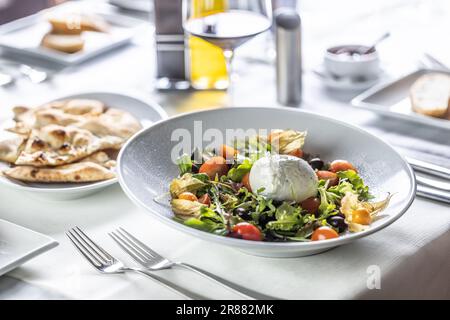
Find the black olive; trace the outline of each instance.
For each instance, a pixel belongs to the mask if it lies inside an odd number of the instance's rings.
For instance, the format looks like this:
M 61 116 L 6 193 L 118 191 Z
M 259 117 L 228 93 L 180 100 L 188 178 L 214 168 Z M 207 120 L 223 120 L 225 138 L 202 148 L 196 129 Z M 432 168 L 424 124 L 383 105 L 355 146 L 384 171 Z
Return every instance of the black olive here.
M 233 213 L 244 220 L 250 220 L 252 219 L 248 211 L 245 209 L 241 207 L 237 207 L 239 208 L 234 209 Z
M 314 158 L 309 161 L 310 166 L 315 170 L 321 170 L 324 166 L 324 162 L 319 158 Z
M 192 165 L 192 173 L 198 173 L 199 171 L 200 166 L 194 163 Z
M 276 220 L 275 217 L 267 215 L 268 214 L 263 214 L 259 216 L 258 224 L 264 228 L 268 222 Z
M 339 233 L 340 233 L 344 232 L 347 228 L 348 227 L 346 223 L 344 218 L 340 216 L 335 215 L 328 218 L 327 221 L 331 226 L 337 229 Z
M 272 204 L 276 207 L 278 207 L 282 205 L 283 203 L 283 201 L 276 200 L 272 200 Z

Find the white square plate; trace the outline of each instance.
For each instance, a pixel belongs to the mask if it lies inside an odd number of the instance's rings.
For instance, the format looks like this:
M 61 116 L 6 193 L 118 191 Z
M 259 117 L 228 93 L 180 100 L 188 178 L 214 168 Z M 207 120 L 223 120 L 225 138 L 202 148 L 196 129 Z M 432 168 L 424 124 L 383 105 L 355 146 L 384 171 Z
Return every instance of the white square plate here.
M 39 233 L 4 220 L 0 219 L 0 276 L 10 271 L 31 259 L 57 246 L 59 244 L 55 240 L 45 235 Z
M 42 58 L 50 61 L 54 61 L 64 65 L 74 65 L 129 42 L 139 29 L 145 24 L 144 21 L 122 15 L 104 12 L 93 12 L 69 3 L 41 11 L 33 15 L 5 24 L 0 27 L 0 47 L 4 49 L 7 53 L 11 53 L 34 57 Z M 46 48 L 39 46 L 44 35 L 49 31 L 51 27 L 46 18 L 49 13 L 53 14 L 56 12 L 81 12 L 92 13 L 101 17 L 107 21 L 111 27 L 108 33 L 94 32 L 83 32 L 81 35 L 85 41 L 84 49 L 75 53 L 69 54 Z
M 450 129 L 450 119 L 441 119 L 419 114 L 412 110 L 409 94 L 410 88 L 417 79 L 424 75 L 432 73 L 441 73 L 450 75 L 448 71 L 428 69 L 421 69 L 407 75 L 387 84 L 382 84 L 374 87 L 366 91 L 354 98 L 351 102 L 353 106 L 373 111 L 382 115 L 399 119 L 428 125 L 437 128 Z

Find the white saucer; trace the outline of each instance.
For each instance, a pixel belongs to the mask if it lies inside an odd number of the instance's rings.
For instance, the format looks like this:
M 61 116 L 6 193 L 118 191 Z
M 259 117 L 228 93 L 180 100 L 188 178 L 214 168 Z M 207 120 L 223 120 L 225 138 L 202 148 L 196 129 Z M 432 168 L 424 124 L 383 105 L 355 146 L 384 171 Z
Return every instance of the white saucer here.
M 321 79 L 323 83 L 326 87 L 338 90 L 356 91 L 365 90 L 373 86 L 379 82 L 384 76 L 385 72 L 381 69 L 378 75 L 374 77 L 366 78 L 362 81 L 353 79 L 348 77 L 338 78 L 333 76 L 326 70 L 322 64 L 321 64 L 312 71 Z

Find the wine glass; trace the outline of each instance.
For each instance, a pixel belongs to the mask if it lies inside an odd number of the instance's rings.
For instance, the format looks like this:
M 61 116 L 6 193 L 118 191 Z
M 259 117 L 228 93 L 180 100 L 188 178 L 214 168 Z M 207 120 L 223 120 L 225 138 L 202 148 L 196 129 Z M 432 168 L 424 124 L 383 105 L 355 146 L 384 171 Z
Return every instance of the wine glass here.
M 229 79 L 229 84 L 228 89 L 230 104 L 233 102 L 232 87 L 232 63 L 235 49 L 255 36 L 269 29 L 272 24 L 272 15 L 271 0 L 183 0 L 183 27 L 185 31 L 191 35 L 201 38 L 221 48 L 226 62 Z

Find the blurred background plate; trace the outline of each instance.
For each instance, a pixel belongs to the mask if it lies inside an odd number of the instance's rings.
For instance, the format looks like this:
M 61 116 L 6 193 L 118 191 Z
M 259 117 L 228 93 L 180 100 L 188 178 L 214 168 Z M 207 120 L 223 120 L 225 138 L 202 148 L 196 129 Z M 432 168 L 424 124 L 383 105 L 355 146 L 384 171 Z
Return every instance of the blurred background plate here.
M 37 13 L 5 24 L 0 26 L 0 47 L 7 53 L 12 53 L 25 56 L 34 57 L 56 62 L 65 65 L 72 65 L 80 63 L 101 54 L 128 43 L 141 27 L 145 25 L 144 21 L 127 16 L 104 12 L 93 12 L 79 9 L 71 2 L 64 4 L 41 11 Z M 64 12 L 86 12 L 90 14 L 95 14 L 101 17 L 112 26 L 108 33 L 92 32 L 85 32 L 81 35 L 85 41 L 85 45 L 84 49 L 78 52 L 69 54 L 46 48 L 40 46 L 41 39 L 51 28 L 46 18 L 49 13 Z
M 48 100 L 49 101 L 78 98 L 91 99 L 96 99 L 103 102 L 109 107 L 121 109 L 130 113 L 135 117 L 140 120 L 141 124 L 145 128 L 158 121 L 167 118 L 166 112 L 156 103 L 150 100 L 128 94 L 124 94 L 108 92 L 87 92 L 75 94 L 67 95 Z M 81 198 L 102 190 L 107 187 L 117 182 L 117 178 L 93 183 L 79 183 L 81 184 L 71 183 L 50 184 L 42 183 L 27 183 L 9 179 L 0 175 L 0 184 L 12 188 L 29 193 L 32 196 L 43 198 L 50 200 L 68 200 Z M 8 164 L 0 162 L 0 170 L 8 167 Z M 10 134 L 2 130 L 0 137 L 6 137 Z M 2 129 L 12 124 L 9 121 L 2 124 Z
M 109 3 L 118 7 L 125 10 L 137 11 L 140 12 L 149 13 L 153 11 L 153 1 L 149 0 L 109 0 Z

